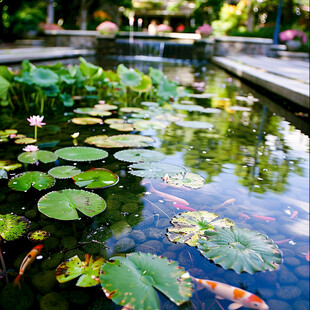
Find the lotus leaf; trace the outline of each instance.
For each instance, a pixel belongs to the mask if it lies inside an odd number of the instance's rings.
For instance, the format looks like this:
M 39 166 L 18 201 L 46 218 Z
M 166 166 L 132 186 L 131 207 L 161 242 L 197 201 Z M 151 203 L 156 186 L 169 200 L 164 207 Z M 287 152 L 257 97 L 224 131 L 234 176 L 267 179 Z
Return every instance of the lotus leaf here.
M 95 148 L 89 147 L 65 147 L 67 148 L 63 148 L 56 151 L 55 152 L 60 158 L 71 161 L 93 161 L 103 159 L 105 158 L 109 155 L 106 151 Z
M 70 94 L 68 93 L 64 93 L 60 95 L 61 98 L 65 107 L 72 107 L 74 105 L 74 101 L 72 99 Z
M 79 57 L 80 63 L 80 70 L 83 75 L 89 78 L 95 75 L 98 71 L 100 67 L 94 65 L 86 61 L 83 57 Z
M 140 92 L 149 92 L 152 88 L 152 81 L 150 77 L 146 75 L 143 75 L 141 81 L 139 85 L 134 87 L 130 87 L 133 91 Z
M 17 144 L 32 144 L 36 142 L 37 142 L 37 140 L 33 138 L 19 138 L 21 139 L 16 139 L 14 142 Z
M 141 82 L 142 78 L 141 74 L 140 74 L 134 70 L 130 69 L 128 69 L 128 70 L 121 73 L 120 75 L 121 83 L 126 86 L 129 87 L 137 87 Z
M 167 174 L 170 176 L 185 172 L 185 168 L 174 165 L 160 162 L 152 162 L 150 163 L 142 163 L 132 164 L 128 167 L 131 169 L 139 169 L 137 170 L 131 170 L 128 172 L 134 175 L 146 178 L 162 178 Z
M 140 131 L 147 130 L 147 129 L 151 128 L 155 130 L 161 130 L 166 128 L 168 124 L 159 121 L 143 120 L 137 120 L 139 121 L 134 121 L 134 125 L 135 129 Z
M 187 173 L 183 174 L 179 174 L 172 177 L 167 180 L 167 183 L 174 186 L 179 187 L 180 187 L 184 186 L 196 189 L 203 187 L 205 182 L 204 178 L 199 175 L 200 174 L 192 173 Z
M 175 123 L 175 124 L 179 126 L 188 128 L 203 129 L 210 129 L 214 127 L 214 125 L 210 123 L 201 121 L 179 121 Z
M 135 130 L 135 128 L 133 124 L 123 123 L 114 123 L 109 126 L 111 129 L 115 129 L 119 131 L 122 131 L 127 132 Z
M 56 97 L 60 92 L 60 90 L 58 86 L 53 84 L 54 85 L 51 85 L 47 87 L 42 87 L 42 89 L 44 93 L 47 97 Z M 68 98 L 68 100 L 71 100 L 71 96 L 70 99 L 66 96 L 65 98 Z M 61 97 L 63 96 L 61 95 L 60 95 Z
M 37 171 L 29 171 L 17 175 L 12 178 L 9 182 L 8 185 L 11 189 L 18 191 L 26 191 L 30 189 L 32 187 L 38 190 L 43 190 L 52 187 L 55 183 L 55 179 L 51 176 L 46 173 Z
M 98 188 L 103 188 L 112 186 L 118 183 L 119 178 L 118 177 L 115 173 L 109 170 L 102 168 L 97 168 L 84 172 L 83 172 L 73 177 L 74 183 L 80 187 L 83 187 L 91 189 Z
M 5 77 L 0 76 L 0 99 L 4 99 L 3 100 L 7 99 L 8 92 L 10 87 L 11 83 L 4 78 Z
M 7 81 L 12 82 L 14 77 L 14 73 L 6 66 L 2 65 L 0 67 L 0 76 L 4 77 Z
M 41 87 L 47 87 L 51 85 L 56 84 L 58 83 L 59 79 L 58 75 L 51 70 L 50 69 L 40 68 L 36 68 L 32 70 L 29 75 L 33 83 Z
M 177 91 L 177 84 L 176 84 L 173 82 L 171 82 L 164 78 L 158 88 L 157 96 L 164 100 L 169 100 L 169 98 L 176 98 L 178 94 Z
M 99 271 L 101 266 L 105 263 L 105 258 L 100 258 L 95 261 L 93 257 L 86 253 L 86 261 L 81 261 L 77 255 L 69 259 L 58 266 L 56 270 L 56 278 L 59 283 L 64 283 L 76 278 L 79 277 L 78 282 L 77 280 L 76 286 L 83 287 L 90 287 L 99 284 L 98 277 L 99 279 Z
M 106 207 L 105 201 L 98 195 L 94 193 L 89 192 L 82 190 L 77 190 L 68 189 L 64 190 L 51 192 L 42 197 L 41 198 L 38 203 L 38 210 L 45 215 L 51 218 L 62 220 L 74 220 L 79 219 L 77 210 L 78 210 L 88 217 L 92 217 L 104 211 Z
M 3 239 L 7 241 L 11 241 L 15 240 L 19 238 L 25 233 L 28 228 L 30 223 L 29 220 L 22 216 L 18 216 L 13 214 L 6 214 L 4 215 L 0 215 L 0 235 Z
M 192 294 L 192 286 L 190 276 L 185 272 L 184 268 L 180 267 L 176 261 L 170 261 L 164 257 L 160 257 L 147 253 L 131 253 L 124 257 L 113 257 L 101 267 L 100 282 L 107 297 L 112 299 L 115 303 L 130 309 L 141 310 L 151 310 L 160 308 L 156 290 L 163 294 L 178 306 L 189 300 Z
M 143 111 L 143 109 L 142 108 L 134 107 L 123 107 L 119 109 L 121 110 L 120 111 L 124 113 L 134 113 Z
M 47 239 L 50 235 L 50 233 L 46 231 L 42 230 L 38 230 L 28 233 L 27 237 L 30 241 L 35 242 L 41 242 Z
M 88 92 L 92 92 L 96 91 L 96 87 L 87 85 L 84 85 L 84 86 L 87 91 Z
M 158 69 L 156 69 L 152 67 L 150 67 L 149 70 L 149 74 L 152 80 L 153 84 L 157 85 L 161 84 L 164 79 L 164 75 L 162 71 Z
M 205 211 L 185 211 L 187 212 L 180 213 L 174 216 L 171 220 L 173 227 L 169 227 L 167 230 L 167 236 L 170 241 L 180 243 L 185 243 L 191 246 L 196 246 L 200 237 L 204 236 L 204 232 L 207 230 L 211 230 L 213 231 L 222 227 L 229 227 L 235 225 L 233 221 L 227 218 L 218 219 L 219 215 Z
M 17 169 L 23 166 L 19 163 L 9 160 L 0 160 L 0 169 L 5 169 L 3 170 L 9 171 Z
M 62 179 L 72 178 L 74 176 L 80 173 L 82 171 L 80 170 L 74 166 L 64 165 L 65 166 L 61 166 L 55 167 L 49 170 L 48 173 L 49 174 L 55 178 Z
M 79 118 L 74 118 L 73 117 L 72 122 L 79 125 L 88 125 L 101 124 L 103 122 L 102 119 L 98 118 L 88 117 L 81 117 Z
M 58 157 L 55 153 L 49 151 L 41 150 L 37 150 L 39 151 L 29 152 L 24 152 L 19 155 L 18 158 L 19 161 L 24 163 L 33 164 L 39 161 L 43 162 L 44 163 L 48 163 L 56 161 Z
M 165 155 L 159 152 L 153 150 L 137 149 L 132 149 L 128 150 L 125 150 L 116 152 L 114 155 L 115 158 L 122 161 L 130 162 L 134 163 L 141 162 L 150 162 L 159 161 L 165 158 Z
M 203 256 L 226 269 L 232 269 L 238 273 L 245 272 L 252 274 L 258 271 L 272 270 L 276 270 L 282 262 L 282 253 L 274 242 L 266 236 L 256 231 L 243 228 L 233 227 L 219 229 L 218 231 L 205 231 L 205 238 L 198 240 L 198 248 Z
M 104 123 L 109 124 L 120 124 L 125 123 L 125 120 L 123 119 L 114 118 L 110 118 L 105 120 L 104 119 Z

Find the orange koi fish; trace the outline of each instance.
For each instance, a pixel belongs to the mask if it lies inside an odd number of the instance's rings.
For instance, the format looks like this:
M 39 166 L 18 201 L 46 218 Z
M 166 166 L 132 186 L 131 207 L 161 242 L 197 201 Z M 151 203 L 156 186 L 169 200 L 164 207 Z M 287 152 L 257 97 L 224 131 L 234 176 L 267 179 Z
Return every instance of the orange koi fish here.
M 257 215 L 256 214 L 252 216 L 254 217 L 261 220 L 266 221 L 275 221 L 276 219 L 272 217 L 263 216 Z
M 182 204 L 177 203 L 173 204 L 173 206 L 179 209 L 193 211 L 197 211 L 197 210 L 187 206 L 186 206 Z
M 20 268 L 18 276 L 16 277 L 14 281 L 14 285 L 18 285 L 20 289 L 20 279 L 24 273 L 26 268 L 31 264 L 40 253 L 43 247 L 43 245 L 37 245 L 28 253 L 22 262 Z
M 232 199 L 229 199 L 225 201 L 220 205 L 216 208 L 214 209 L 216 210 L 221 208 L 225 206 L 231 204 L 235 204 L 233 203 L 237 200 L 234 198 L 230 198 Z
M 206 288 L 211 292 L 215 294 L 217 298 L 222 299 L 227 299 L 234 302 L 228 306 L 228 310 L 234 310 L 243 307 L 253 309 L 268 310 L 269 308 L 267 304 L 259 297 L 249 292 L 233 286 L 219 282 L 210 280 L 199 279 L 191 277 L 194 282 L 202 285 Z
M 292 219 L 296 217 L 297 217 L 298 213 L 298 211 L 296 210 L 294 211 L 293 211 L 290 217 Z
M 248 215 L 243 213 L 239 213 L 238 216 L 243 219 L 248 220 L 250 219 L 250 215 L 249 217 Z
M 293 239 L 285 239 L 281 240 L 275 241 L 276 244 L 283 244 L 288 242 L 292 240 Z

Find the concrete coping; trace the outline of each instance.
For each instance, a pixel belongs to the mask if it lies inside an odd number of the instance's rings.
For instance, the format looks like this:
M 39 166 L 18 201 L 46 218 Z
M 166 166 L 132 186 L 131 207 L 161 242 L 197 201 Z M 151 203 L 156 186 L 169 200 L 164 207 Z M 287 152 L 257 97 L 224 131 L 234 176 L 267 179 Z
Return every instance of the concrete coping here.
M 217 42 L 233 42 L 248 43 L 267 44 L 273 44 L 273 40 L 272 39 L 264 38 L 258 38 L 246 37 L 228 36 L 225 36 L 221 37 L 216 37 L 215 40 Z
M 44 33 L 48 35 L 60 35 L 77 36 L 98 36 L 99 34 L 99 32 L 98 31 L 86 30 L 45 30 Z

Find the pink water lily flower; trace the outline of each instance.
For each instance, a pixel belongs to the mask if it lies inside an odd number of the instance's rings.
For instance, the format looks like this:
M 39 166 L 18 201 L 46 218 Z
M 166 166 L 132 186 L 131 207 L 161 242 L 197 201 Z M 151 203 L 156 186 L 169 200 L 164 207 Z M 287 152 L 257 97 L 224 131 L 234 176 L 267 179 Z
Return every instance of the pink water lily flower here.
M 45 125 L 47 124 L 42 122 L 44 118 L 44 116 L 40 116 L 39 115 L 35 116 L 29 116 L 31 117 L 26 119 L 29 121 L 31 127 L 32 126 L 37 126 L 41 128 L 44 124 Z
M 32 152 L 37 151 L 40 149 L 35 145 L 27 145 L 24 149 L 23 147 L 23 151 L 28 152 Z

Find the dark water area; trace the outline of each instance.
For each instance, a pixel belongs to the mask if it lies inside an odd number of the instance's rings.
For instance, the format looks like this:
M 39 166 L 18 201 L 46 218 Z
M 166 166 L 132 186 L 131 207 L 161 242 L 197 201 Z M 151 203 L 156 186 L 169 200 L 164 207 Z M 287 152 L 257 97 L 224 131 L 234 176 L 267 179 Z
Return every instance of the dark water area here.
M 85 252 L 108 259 L 113 256 L 137 251 L 160 255 L 176 261 L 192 275 L 199 278 L 214 280 L 245 289 L 261 297 L 268 305 L 271 310 L 309 309 L 309 262 L 306 257 L 309 250 L 309 135 L 309 129 L 306 122 L 282 108 L 267 95 L 263 95 L 212 64 L 205 64 L 195 68 L 184 64 L 133 62 L 124 63 L 147 73 L 149 66 L 161 69 L 171 79 L 186 87 L 193 86 L 213 95 L 208 99 L 190 98 L 191 104 L 219 110 L 215 113 L 205 113 L 176 108 L 177 113 L 183 115 L 185 121 L 203 121 L 214 125 L 212 129 L 189 128 L 170 122 L 165 129 L 148 129 L 131 133 L 152 137 L 156 141 L 147 149 L 159 151 L 166 156 L 161 162 L 184 167 L 186 171 L 198 174 L 205 179 L 205 184 L 199 189 L 169 186 L 163 180 L 143 178 L 129 173 L 128 163 L 115 159 L 113 155 L 121 149 L 107 148 L 108 158 L 92 162 L 77 162 L 73 165 L 84 171 L 93 168 L 106 168 L 119 175 L 119 182 L 110 188 L 91 190 L 107 201 L 106 211 L 92 218 L 81 217 L 74 228 L 71 222 L 53 220 L 41 214 L 37 208 L 37 202 L 46 192 L 78 187 L 70 179 L 58 180 L 51 190 L 19 192 L 7 188 L 7 180 L 0 179 L 0 213 L 23 215 L 31 220 L 30 230 L 43 229 L 51 233 L 39 258 L 25 272 L 23 282 L 29 290 L 27 296 L 34 301 L 29 309 L 55 309 L 40 307 L 40 298 L 51 292 L 56 292 L 62 301 L 57 309 L 122 309 L 105 297 L 100 286 L 89 288 L 75 287 L 76 279 L 60 285 L 55 279 L 55 269 L 61 262 L 78 254 L 83 259 Z M 159 195 L 157 191 L 186 200 L 191 208 L 201 211 L 215 212 L 220 216 L 233 220 L 238 227 L 252 229 L 266 235 L 276 243 L 283 254 L 283 261 L 278 270 L 249 274 L 226 270 L 203 257 L 195 247 L 171 242 L 166 235 L 172 217 L 184 211 Z M 72 133 L 80 132 L 76 143 L 80 146 L 90 146 L 84 142 L 87 137 L 103 134 L 110 135 L 123 134 L 104 123 L 96 125 L 76 125 L 70 120 L 78 115 L 69 109 L 63 115 L 46 115 L 44 119 L 47 125 L 38 130 L 39 148 L 50 151 L 73 145 Z M 215 295 L 204 289 L 194 290 L 191 300 L 179 307 L 158 292 L 162 309 L 226 309 L 232 301 L 215 299 Z M 17 275 L 21 261 L 35 244 L 24 237 L 14 242 L 2 242 L 1 247 L 11 283 Z M 26 119 L 29 115 L 0 112 L 0 129 L 14 128 L 30 137 L 33 132 Z M 16 160 L 23 147 L 9 142 L 0 144 L 0 159 Z M 9 177 L 27 170 L 47 171 L 55 166 L 73 164 L 60 158 L 55 163 L 28 165 L 9 173 Z M 5 286 L 5 280 L 3 276 L 0 282 L 0 309 L 25 309 L 21 306 L 14 308 L 14 299 L 4 298 L 1 294 Z M 117 64 L 115 60 L 100 64 L 105 69 L 115 69 Z M 178 104 L 190 106 L 188 99 L 180 98 Z M 229 109 L 233 105 L 244 109 Z M 238 95 L 248 99 L 238 100 Z M 111 117 L 122 117 L 114 113 Z

